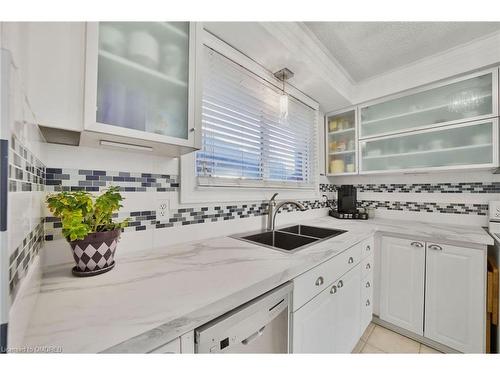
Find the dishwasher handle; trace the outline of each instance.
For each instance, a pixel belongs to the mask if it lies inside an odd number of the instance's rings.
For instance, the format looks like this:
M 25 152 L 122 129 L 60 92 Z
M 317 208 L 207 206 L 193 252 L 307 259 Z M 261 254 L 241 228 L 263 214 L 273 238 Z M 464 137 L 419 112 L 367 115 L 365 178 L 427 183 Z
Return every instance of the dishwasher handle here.
M 247 345 L 254 341 L 261 336 L 262 336 L 266 327 L 267 326 L 264 326 L 256 332 L 251 335 L 247 338 L 241 341 L 241 342 L 243 345 Z

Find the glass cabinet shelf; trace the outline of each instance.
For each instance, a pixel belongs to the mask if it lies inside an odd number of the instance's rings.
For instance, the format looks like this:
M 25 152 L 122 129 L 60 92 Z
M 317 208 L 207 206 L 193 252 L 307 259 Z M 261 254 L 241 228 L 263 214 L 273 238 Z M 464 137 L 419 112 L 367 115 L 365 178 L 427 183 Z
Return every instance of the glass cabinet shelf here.
M 342 111 L 331 113 L 326 115 L 326 147 L 327 175 L 345 175 L 357 173 L 357 147 L 356 108 L 351 108 Z
M 389 171 L 397 171 L 465 168 L 494 167 L 498 166 L 498 119 L 471 122 L 463 124 L 419 131 L 400 135 L 360 141 L 360 173 L 377 173 Z
M 138 73 L 143 73 L 146 79 L 150 78 L 159 79 L 169 83 L 175 85 L 182 87 L 187 87 L 187 81 L 182 81 L 174 76 L 170 76 L 162 73 L 156 70 L 151 69 L 135 62 L 113 54 L 104 50 L 99 50 L 100 63 L 103 65 L 109 63 L 111 69 L 129 69 L 134 71 Z
M 360 107 L 360 139 L 405 132 L 420 129 L 469 121 L 496 116 L 498 112 L 497 97 L 497 70 L 478 73 L 415 91 L 409 94 L 402 94 L 392 99 L 380 100 Z

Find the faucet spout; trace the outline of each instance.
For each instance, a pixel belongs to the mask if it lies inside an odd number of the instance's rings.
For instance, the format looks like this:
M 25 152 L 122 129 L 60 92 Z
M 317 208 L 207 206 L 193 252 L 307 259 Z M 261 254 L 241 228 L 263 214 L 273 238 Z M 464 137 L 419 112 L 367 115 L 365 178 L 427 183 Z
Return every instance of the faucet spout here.
M 268 230 L 274 231 L 275 229 L 276 214 L 277 214 L 280 208 L 286 205 L 293 205 L 300 209 L 302 211 L 306 211 L 307 209 L 304 205 L 297 201 L 293 200 L 289 200 L 280 202 L 277 205 L 274 200 L 275 194 L 269 203 L 268 220 Z M 272 207 L 271 209 L 271 205 L 272 203 Z

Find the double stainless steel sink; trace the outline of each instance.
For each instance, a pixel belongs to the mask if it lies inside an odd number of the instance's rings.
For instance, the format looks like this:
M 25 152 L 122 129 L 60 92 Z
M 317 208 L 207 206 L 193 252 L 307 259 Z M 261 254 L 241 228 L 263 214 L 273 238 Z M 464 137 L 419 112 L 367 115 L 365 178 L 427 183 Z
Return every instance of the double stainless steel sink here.
M 345 230 L 332 229 L 317 227 L 302 225 L 296 225 L 287 227 L 272 231 L 261 232 L 254 234 L 246 234 L 235 236 L 234 238 L 279 250 L 289 252 L 295 252 L 309 245 L 332 238 L 346 232 Z

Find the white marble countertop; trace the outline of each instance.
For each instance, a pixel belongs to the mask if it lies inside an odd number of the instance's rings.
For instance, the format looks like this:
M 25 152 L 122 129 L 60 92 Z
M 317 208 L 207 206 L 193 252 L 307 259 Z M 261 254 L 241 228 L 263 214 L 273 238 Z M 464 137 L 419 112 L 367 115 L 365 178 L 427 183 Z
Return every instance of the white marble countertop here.
M 277 251 L 228 237 L 221 237 L 149 250 L 121 257 L 115 269 L 98 277 L 84 278 L 74 278 L 67 266 L 53 268 L 44 274 L 40 292 L 30 326 L 26 335 L 25 345 L 32 346 L 48 345 L 62 347 L 63 352 L 98 352 L 102 351 L 139 352 L 149 351 L 278 286 L 372 235 L 376 232 L 395 233 L 411 236 L 422 240 L 447 241 L 486 245 L 493 244 L 493 239 L 481 227 L 463 227 L 407 221 L 384 220 L 352 221 L 327 217 L 303 222 L 309 225 L 346 229 L 348 232 L 292 254 Z

